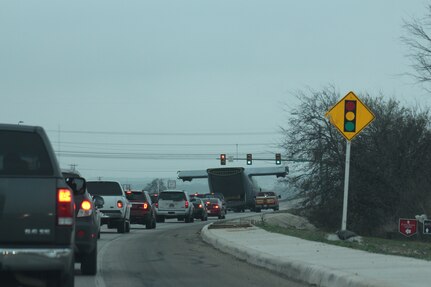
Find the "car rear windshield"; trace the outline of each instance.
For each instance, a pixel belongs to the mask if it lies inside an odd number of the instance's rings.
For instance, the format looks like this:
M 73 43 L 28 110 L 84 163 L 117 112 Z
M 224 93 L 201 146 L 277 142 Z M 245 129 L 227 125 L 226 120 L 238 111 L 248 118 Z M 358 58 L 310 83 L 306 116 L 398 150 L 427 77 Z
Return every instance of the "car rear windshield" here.
M 186 197 L 184 193 L 182 192 L 161 192 L 159 196 L 159 201 L 160 199 L 164 200 L 168 200 L 179 201 L 186 200 Z
M 116 182 L 87 182 L 87 189 L 89 193 L 93 195 L 108 196 L 119 196 L 123 195 L 122 192 L 121 186 Z
M 145 195 L 145 193 L 137 191 L 138 192 L 130 192 L 132 193 L 127 192 L 126 194 L 128 199 L 131 200 L 148 201 Z
M 52 164 L 44 143 L 39 134 L 30 132 L 4 131 L 0 131 L 0 175 L 23 175 L 46 176 L 54 174 Z

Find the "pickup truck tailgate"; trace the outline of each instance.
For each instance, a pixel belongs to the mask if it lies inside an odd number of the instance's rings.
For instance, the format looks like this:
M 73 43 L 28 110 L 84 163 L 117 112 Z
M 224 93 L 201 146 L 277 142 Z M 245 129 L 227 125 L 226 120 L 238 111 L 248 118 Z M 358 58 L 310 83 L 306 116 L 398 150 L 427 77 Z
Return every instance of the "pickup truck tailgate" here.
M 52 178 L 10 177 L 8 178 L 0 178 L 0 244 L 15 244 L 31 242 L 48 243 L 55 241 L 56 216 L 56 204 L 57 180 Z

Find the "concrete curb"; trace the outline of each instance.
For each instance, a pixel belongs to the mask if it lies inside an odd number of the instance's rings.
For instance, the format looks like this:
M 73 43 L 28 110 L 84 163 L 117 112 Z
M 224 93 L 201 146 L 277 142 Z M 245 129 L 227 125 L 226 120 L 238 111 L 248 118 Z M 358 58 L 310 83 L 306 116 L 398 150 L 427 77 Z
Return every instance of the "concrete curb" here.
M 291 279 L 309 284 L 313 286 L 332 287 L 394 287 L 393 283 L 390 285 L 386 283 L 368 279 L 351 273 L 316 265 L 311 264 L 304 261 L 292 260 L 288 258 L 278 258 L 273 255 L 232 242 L 218 235 L 209 228 L 210 224 L 202 228 L 201 235 L 204 241 L 212 245 L 217 249 L 223 252 L 230 254 L 251 264 L 259 266 L 276 272 Z

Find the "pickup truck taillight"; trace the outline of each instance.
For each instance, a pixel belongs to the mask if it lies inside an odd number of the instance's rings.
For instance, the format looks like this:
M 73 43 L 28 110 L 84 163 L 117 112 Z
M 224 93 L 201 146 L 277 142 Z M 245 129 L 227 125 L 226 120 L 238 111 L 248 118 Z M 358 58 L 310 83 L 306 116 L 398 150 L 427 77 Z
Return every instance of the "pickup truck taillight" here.
M 185 208 L 188 208 L 189 206 L 189 202 L 187 201 L 185 201 Z
M 57 224 L 61 226 L 69 226 L 73 225 L 74 217 L 74 204 L 72 198 L 72 192 L 68 189 L 64 188 L 61 188 L 57 189 Z
M 143 209 L 146 210 L 148 209 L 148 203 L 145 202 L 143 205 Z
M 117 207 L 121 209 L 123 206 L 123 202 L 119 200 L 117 203 Z

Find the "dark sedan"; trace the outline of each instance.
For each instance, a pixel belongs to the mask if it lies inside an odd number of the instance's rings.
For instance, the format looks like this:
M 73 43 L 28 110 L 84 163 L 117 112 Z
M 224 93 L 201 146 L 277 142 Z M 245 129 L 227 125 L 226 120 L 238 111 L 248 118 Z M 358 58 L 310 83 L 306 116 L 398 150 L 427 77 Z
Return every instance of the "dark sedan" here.
M 205 221 L 208 219 L 208 215 L 206 207 L 204 202 L 202 199 L 198 198 L 194 197 L 196 198 L 191 199 L 191 204 L 192 202 L 194 206 L 194 210 L 193 214 L 195 219 L 202 219 L 200 220 Z
M 155 207 L 148 192 L 146 191 L 130 190 L 126 192 L 126 197 L 132 203 L 130 218 L 130 222 L 133 224 L 141 224 L 145 225 L 147 229 L 151 229 L 156 228 L 156 214 Z

